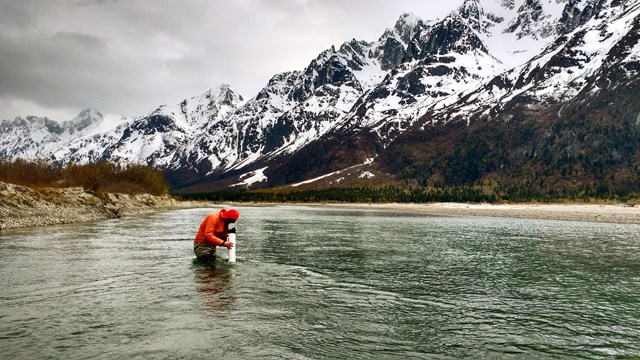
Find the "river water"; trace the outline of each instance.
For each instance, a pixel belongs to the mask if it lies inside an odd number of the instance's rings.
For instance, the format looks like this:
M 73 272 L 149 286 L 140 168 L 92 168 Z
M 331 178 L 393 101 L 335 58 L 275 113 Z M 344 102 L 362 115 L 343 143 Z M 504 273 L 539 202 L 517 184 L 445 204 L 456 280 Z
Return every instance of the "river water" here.
M 239 207 L 237 264 L 226 263 L 226 249 L 214 265 L 195 262 L 191 243 L 199 222 L 212 209 L 194 209 L 90 223 L 0 232 L 0 359 L 182 359 L 247 359 L 496 358 L 559 358 L 640 357 L 640 225 L 471 217 L 450 217 L 395 213 L 359 208 L 280 206 L 274 207 Z

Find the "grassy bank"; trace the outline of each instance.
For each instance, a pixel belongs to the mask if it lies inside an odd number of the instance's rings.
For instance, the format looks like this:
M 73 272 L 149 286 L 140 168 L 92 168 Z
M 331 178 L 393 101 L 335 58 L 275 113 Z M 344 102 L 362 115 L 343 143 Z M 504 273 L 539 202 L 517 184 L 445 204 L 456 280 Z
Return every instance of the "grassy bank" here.
M 86 190 L 101 193 L 142 194 L 163 195 L 168 194 L 168 185 L 162 173 L 148 166 L 136 165 L 124 166 L 107 162 L 102 162 L 82 165 L 72 164 L 65 167 L 58 167 L 45 162 L 31 162 L 18 159 L 14 161 L 0 159 L 0 181 L 35 188 L 42 188 L 47 187 L 52 188 L 81 187 Z

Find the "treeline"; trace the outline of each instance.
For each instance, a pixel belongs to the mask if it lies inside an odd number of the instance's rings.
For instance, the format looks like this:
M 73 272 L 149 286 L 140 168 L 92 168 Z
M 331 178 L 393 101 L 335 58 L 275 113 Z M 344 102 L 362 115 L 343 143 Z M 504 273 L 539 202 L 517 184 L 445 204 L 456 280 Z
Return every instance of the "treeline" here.
M 296 191 L 274 190 L 228 190 L 212 192 L 180 194 L 184 199 L 213 201 L 220 202 L 228 201 L 251 202 L 330 202 L 355 203 L 387 203 L 391 202 L 404 203 L 457 202 L 489 203 L 504 202 L 542 202 L 612 200 L 624 202 L 640 198 L 640 193 L 628 193 L 620 194 L 609 190 L 605 185 L 585 185 L 569 190 L 565 189 L 544 193 L 537 192 L 527 183 L 515 185 L 478 186 L 454 186 L 443 188 L 415 188 L 407 186 L 390 185 L 381 187 L 339 187 L 324 189 Z
M 104 161 L 99 163 L 82 165 L 72 164 L 65 167 L 58 167 L 43 161 L 39 162 L 31 162 L 19 159 L 12 161 L 0 159 L 0 181 L 36 188 L 41 187 L 72 187 L 77 186 L 82 187 L 86 190 L 101 193 L 116 193 L 133 194 L 146 193 L 154 195 L 168 194 L 168 185 L 162 173 L 148 166 L 136 165 L 125 166 Z

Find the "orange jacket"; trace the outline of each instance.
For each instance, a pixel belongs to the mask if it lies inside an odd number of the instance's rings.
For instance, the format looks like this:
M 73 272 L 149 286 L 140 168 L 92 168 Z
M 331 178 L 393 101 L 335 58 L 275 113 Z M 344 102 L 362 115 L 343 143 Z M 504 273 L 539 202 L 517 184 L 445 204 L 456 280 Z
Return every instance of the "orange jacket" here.
M 222 211 L 208 214 L 200 224 L 198 231 L 194 240 L 195 243 L 205 243 L 214 246 L 222 246 L 223 243 L 228 237 L 229 230 L 228 225 L 222 218 Z

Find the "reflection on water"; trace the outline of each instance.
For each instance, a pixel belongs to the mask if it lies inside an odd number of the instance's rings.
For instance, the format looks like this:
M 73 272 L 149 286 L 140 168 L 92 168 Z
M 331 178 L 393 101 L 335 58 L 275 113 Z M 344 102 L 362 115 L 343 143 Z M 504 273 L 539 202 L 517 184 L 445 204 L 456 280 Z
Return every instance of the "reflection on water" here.
M 193 260 L 194 278 L 194 283 L 198 292 L 201 296 L 204 311 L 209 315 L 216 316 L 224 316 L 232 311 L 236 309 L 237 299 L 234 282 L 234 269 L 224 266 L 217 260 L 218 264 L 202 262 L 195 259 Z
M 224 250 L 213 265 L 195 262 L 192 243 L 199 222 L 211 209 L 184 210 L 144 217 L 0 233 L 0 358 L 164 358 L 171 359 L 250 358 L 504 358 L 584 358 L 640 356 L 640 226 L 512 219 L 441 217 L 357 209 L 279 206 L 240 208 L 242 215 L 238 223 L 238 263 L 228 264 Z

